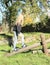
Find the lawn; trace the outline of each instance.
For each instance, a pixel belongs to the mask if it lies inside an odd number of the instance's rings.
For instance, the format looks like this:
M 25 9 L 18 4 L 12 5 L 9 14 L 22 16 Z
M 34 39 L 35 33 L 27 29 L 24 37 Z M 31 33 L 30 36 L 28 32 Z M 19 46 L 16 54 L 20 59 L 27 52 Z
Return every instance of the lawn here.
M 10 49 L 12 49 L 7 45 L 9 44 L 4 43 L 6 44 L 0 45 L 0 65 L 50 65 L 50 56 L 46 56 L 45 54 L 39 52 L 34 54 L 33 55 L 32 51 L 30 51 L 23 53 L 19 53 L 15 55 L 13 55 L 9 57 L 6 56 L 7 51 Z M 35 43 L 35 42 L 39 42 L 40 40 L 40 34 L 42 33 L 35 32 L 33 33 L 24 33 L 25 37 L 25 40 L 27 37 L 29 41 L 29 37 L 32 37 L 33 37 L 33 40 L 30 40 L 32 41 L 25 44 L 30 45 L 31 45 Z M 45 33 L 46 40 L 48 38 L 50 38 L 50 34 L 49 33 Z M 21 47 L 21 44 L 16 45 L 19 47 Z M 3 37 L 1 36 L 0 36 L 1 39 Z M 50 47 L 50 43 L 48 46 Z M 32 38 L 31 38 L 31 39 L 32 39 Z

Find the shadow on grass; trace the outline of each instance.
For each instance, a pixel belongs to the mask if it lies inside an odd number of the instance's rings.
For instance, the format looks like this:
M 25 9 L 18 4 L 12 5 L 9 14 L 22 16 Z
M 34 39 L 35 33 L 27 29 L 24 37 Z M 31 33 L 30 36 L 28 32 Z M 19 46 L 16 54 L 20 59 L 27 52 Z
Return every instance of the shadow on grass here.
M 1 37 L 2 35 L 5 39 L 6 40 L 8 41 L 8 45 L 11 46 L 12 44 L 12 36 L 11 36 L 4 34 L 0 34 Z
M 0 50 L 2 52 L 7 52 L 7 53 L 11 51 L 9 50 Z

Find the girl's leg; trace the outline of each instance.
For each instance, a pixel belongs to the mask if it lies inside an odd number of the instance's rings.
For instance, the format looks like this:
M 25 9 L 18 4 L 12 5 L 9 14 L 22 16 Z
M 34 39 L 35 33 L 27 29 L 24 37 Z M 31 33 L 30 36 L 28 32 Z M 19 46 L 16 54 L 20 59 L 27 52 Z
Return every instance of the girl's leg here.
M 26 46 L 24 42 L 24 37 L 23 33 L 20 32 L 19 35 L 21 38 L 22 43 L 22 47 L 25 47 Z
M 16 50 L 17 38 L 16 32 L 14 31 L 13 43 L 13 49 L 11 50 Z

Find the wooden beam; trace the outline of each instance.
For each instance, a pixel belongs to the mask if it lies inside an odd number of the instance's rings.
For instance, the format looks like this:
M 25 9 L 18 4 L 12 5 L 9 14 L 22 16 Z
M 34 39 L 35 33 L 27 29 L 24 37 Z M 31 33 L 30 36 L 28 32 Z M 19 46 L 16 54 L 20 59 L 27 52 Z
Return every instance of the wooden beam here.
M 7 55 L 5 56 L 11 56 L 15 54 L 27 51 L 33 48 L 35 48 L 41 45 L 40 43 L 36 43 L 30 46 L 28 46 L 24 48 L 22 48 L 15 52 L 5 54 Z

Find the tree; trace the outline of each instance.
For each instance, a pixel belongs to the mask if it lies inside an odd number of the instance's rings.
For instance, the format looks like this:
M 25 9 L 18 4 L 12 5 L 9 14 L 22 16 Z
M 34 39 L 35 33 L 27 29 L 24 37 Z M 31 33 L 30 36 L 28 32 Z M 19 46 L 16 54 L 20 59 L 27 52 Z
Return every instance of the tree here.
M 45 0 L 16 0 L 14 3 L 13 0 L 1 0 L 4 5 L 5 3 L 5 6 L 3 7 L 5 7 L 7 11 L 6 12 L 6 21 L 7 19 L 9 26 L 10 31 L 11 29 L 11 28 L 14 24 L 17 17 L 18 11 L 20 9 L 22 9 L 25 14 L 24 13 L 25 19 L 24 25 L 33 24 L 34 22 L 34 20 L 39 14 L 40 16 L 41 21 L 44 21 L 45 17 L 43 16 L 45 11 L 43 12 L 39 6 L 37 4 L 38 1 L 42 2 L 42 6 L 41 7 L 45 6 L 43 7 L 46 9 L 47 9 L 47 5 Z M 41 13 L 42 13 L 42 14 L 41 15 Z

